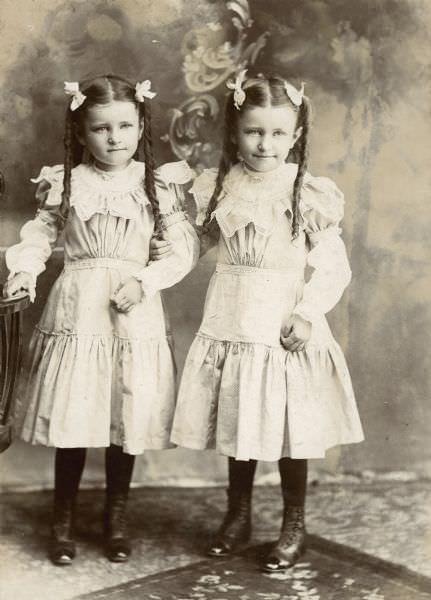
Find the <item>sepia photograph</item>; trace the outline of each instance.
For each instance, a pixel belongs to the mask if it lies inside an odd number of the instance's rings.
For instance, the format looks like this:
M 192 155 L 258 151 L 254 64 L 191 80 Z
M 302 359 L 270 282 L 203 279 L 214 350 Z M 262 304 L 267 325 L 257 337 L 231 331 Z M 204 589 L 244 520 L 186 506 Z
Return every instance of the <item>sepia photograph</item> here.
M 431 0 L 0 0 L 0 600 L 431 600 L 431 132 Z

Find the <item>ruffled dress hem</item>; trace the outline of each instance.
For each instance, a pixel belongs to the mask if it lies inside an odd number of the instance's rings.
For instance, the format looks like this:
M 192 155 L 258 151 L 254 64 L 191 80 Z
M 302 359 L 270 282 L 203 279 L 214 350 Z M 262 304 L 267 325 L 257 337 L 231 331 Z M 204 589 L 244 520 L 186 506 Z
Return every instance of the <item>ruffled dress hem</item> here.
M 32 444 L 59 447 L 106 447 L 112 443 L 123 447 L 124 451 L 130 454 L 138 454 L 147 449 L 162 449 L 175 447 L 169 439 L 175 401 L 175 366 L 170 335 L 161 336 L 157 339 L 123 338 L 117 335 L 82 335 L 47 332 L 36 326 L 30 345 L 31 363 L 28 368 L 29 377 L 28 382 L 18 395 L 17 412 L 21 410 L 19 397 L 26 398 L 27 410 L 23 412 L 20 435 L 23 440 Z M 153 367 L 149 369 L 142 368 L 149 363 Z
M 339 445 L 362 442 L 363 434 L 346 363 L 341 348 L 331 336 L 323 346 L 310 344 L 301 352 L 287 352 L 281 347 L 255 343 L 215 340 L 198 332 L 191 346 L 184 371 L 170 440 L 179 446 L 194 449 L 215 449 L 221 454 L 245 460 L 275 461 L 283 457 L 314 459 L 323 458 L 329 448 Z
M 82 447 L 89 448 L 106 448 L 113 444 L 121 447 L 126 454 L 135 455 L 139 455 L 148 450 L 158 450 L 175 449 L 177 445 L 168 439 L 164 440 L 148 440 L 141 444 L 135 442 L 129 443 L 114 435 L 111 436 L 109 440 L 102 439 L 90 440 L 77 440 L 76 436 L 69 442 L 62 437 L 58 440 L 52 440 L 47 444 L 44 437 L 39 438 L 34 436 L 34 432 L 30 429 L 24 428 L 21 432 L 21 439 L 33 445 L 42 445 L 46 447 L 65 448 L 78 448 Z
M 303 459 L 324 459 L 328 450 L 337 446 L 344 445 L 348 445 L 363 442 L 364 436 L 358 436 L 357 439 L 350 438 L 346 440 L 339 439 L 321 450 L 316 451 L 316 453 L 307 452 L 306 455 L 292 455 L 292 453 L 283 453 L 271 456 L 265 454 L 253 453 L 246 458 L 243 456 L 237 456 L 234 447 L 221 448 L 215 444 L 207 445 L 204 439 L 201 443 L 199 440 L 181 438 L 177 440 L 174 433 L 170 438 L 176 446 L 180 446 L 192 450 L 216 450 L 218 454 L 234 458 L 238 460 L 256 460 L 266 462 L 275 462 L 282 458 Z

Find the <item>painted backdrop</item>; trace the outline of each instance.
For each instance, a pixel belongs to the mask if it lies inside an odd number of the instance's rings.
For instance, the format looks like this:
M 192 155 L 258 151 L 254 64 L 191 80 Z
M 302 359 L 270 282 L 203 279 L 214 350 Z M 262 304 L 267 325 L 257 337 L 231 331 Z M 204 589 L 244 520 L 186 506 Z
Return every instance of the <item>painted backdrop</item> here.
M 304 80 L 315 109 L 310 171 L 333 178 L 346 194 L 345 236 L 355 280 L 330 318 L 332 328 L 347 354 L 367 438 L 364 444 L 334 452 L 314 467 L 331 473 L 374 471 L 408 471 L 431 474 L 431 388 L 428 345 L 431 322 L 430 299 L 429 204 L 431 148 L 429 35 L 425 27 L 431 18 L 431 4 L 425 0 L 229 0 L 37 0 L 3 0 L 0 9 L 0 243 L 3 248 L 16 241 L 19 228 L 36 210 L 30 178 L 37 175 L 42 165 L 62 162 L 62 135 L 65 104 L 61 83 L 112 71 L 136 80 L 150 78 L 158 94 L 155 106 L 155 144 L 158 163 L 184 158 L 197 170 L 217 164 L 221 109 L 227 79 L 240 65 L 254 64 L 263 70 L 269 67 L 298 82 Z M 136 483 L 176 483 L 221 481 L 225 476 L 224 461 L 210 452 L 173 451 L 148 453 L 137 462 Z M 199 324 L 205 291 L 214 259 L 209 254 L 183 282 L 165 295 L 174 325 L 179 366 Z M 52 450 L 17 444 L 0 457 L 2 486 L 51 486 Z M 39 282 L 38 301 L 26 314 L 25 341 L 38 316 L 53 280 L 61 268 L 62 254 L 59 246 Z M 102 452 L 94 451 L 86 471 L 87 484 L 102 481 Z M 262 465 L 261 478 L 272 477 L 274 465 Z M 187 205 L 192 218 L 194 206 Z

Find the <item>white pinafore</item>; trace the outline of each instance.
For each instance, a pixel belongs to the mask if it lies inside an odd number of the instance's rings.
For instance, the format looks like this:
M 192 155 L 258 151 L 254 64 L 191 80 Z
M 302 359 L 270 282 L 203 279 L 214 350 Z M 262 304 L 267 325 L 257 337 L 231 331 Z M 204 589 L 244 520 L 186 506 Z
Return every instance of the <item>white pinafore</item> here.
M 295 458 L 320 458 L 333 445 L 362 441 L 363 435 L 349 375 L 343 354 L 331 333 L 324 315 L 339 299 L 350 278 L 350 272 L 338 225 L 342 215 L 342 194 L 330 180 L 307 175 L 303 189 L 301 211 L 305 228 L 296 239 L 291 241 L 289 211 L 296 165 L 286 164 L 276 171 L 262 176 L 251 173 L 241 165 L 236 165 L 226 177 L 221 198 L 214 213 L 221 230 L 216 267 L 208 289 L 202 322 L 188 354 L 181 383 L 171 439 L 177 444 L 195 449 L 216 448 L 221 453 L 242 460 L 255 459 L 272 461 L 284 456 Z M 296 313 L 312 323 L 312 335 L 303 352 L 286 352 L 280 345 L 280 328 Z M 203 213 L 211 195 L 215 173 L 205 171 L 194 183 L 193 190 Z M 314 268 L 312 278 L 306 282 L 306 266 Z
M 168 260 L 149 263 L 149 247 L 154 228 L 153 213 L 144 189 L 145 165 L 133 160 L 126 169 L 111 173 L 101 172 L 91 164 L 81 164 L 72 170 L 71 209 L 64 232 L 64 268 L 54 284 L 30 342 L 18 398 L 22 408 L 22 438 L 31 443 L 65 448 L 76 447 L 104 447 L 114 444 L 122 446 L 126 453 L 138 454 L 147 449 L 160 449 L 174 446 L 169 439 L 175 403 L 175 365 L 161 297 L 159 291 L 180 281 L 194 266 L 198 253 L 198 241 L 193 229 L 177 206 L 174 188 L 191 177 L 186 163 L 165 164 L 158 172 L 157 190 L 165 234 L 172 242 L 174 252 Z M 21 231 L 21 242 L 7 250 L 6 259 L 11 273 L 23 271 L 33 274 L 34 282 L 44 268 L 58 237 L 58 208 L 61 202 L 63 168 L 59 166 L 44 168 L 36 181 L 39 185 L 36 194 L 43 205 L 33 220 L 26 223 Z M 141 301 L 126 313 L 119 313 L 110 300 L 117 287 L 132 275 L 141 282 L 144 293 Z

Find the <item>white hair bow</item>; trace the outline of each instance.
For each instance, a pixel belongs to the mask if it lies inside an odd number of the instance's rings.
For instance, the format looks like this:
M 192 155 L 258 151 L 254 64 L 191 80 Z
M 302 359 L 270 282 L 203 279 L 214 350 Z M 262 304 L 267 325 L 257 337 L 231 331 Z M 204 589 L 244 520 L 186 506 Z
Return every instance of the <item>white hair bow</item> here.
M 298 107 L 302 104 L 305 83 L 302 81 L 301 89 L 297 90 L 293 85 L 286 81 L 284 83 L 284 88 L 287 95 L 293 104 Z
M 234 90 L 233 99 L 234 105 L 238 111 L 246 99 L 245 91 L 241 88 L 245 80 L 247 69 L 244 69 L 239 72 L 236 77 L 234 82 L 230 81 L 227 82 L 226 85 L 229 89 Z
M 64 84 L 64 92 L 68 95 L 72 96 L 70 107 L 71 111 L 75 111 L 77 109 L 82 105 L 86 98 L 86 97 L 79 89 L 79 82 L 67 82 L 67 80 Z
M 152 99 L 158 94 L 150 91 L 151 85 L 151 80 L 144 80 L 146 81 L 136 83 L 135 90 L 135 97 L 138 102 L 144 102 L 145 98 Z

